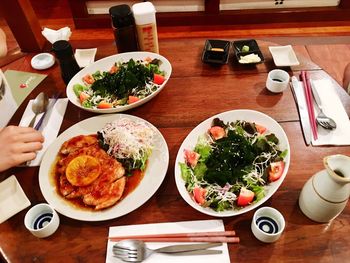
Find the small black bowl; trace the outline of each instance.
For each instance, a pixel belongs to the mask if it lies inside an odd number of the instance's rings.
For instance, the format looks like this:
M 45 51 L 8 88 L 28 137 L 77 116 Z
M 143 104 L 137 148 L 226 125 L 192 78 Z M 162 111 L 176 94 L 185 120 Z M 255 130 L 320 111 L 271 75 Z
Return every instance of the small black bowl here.
M 264 62 L 264 57 L 256 41 L 257 40 L 251 39 L 247 40 L 232 41 L 233 48 L 234 49 L 237 60 L 240 64 L 256 64 Z M 240 58 L 251 54 L 256 54 L 260 59 L 261 60 L 257 62 L 243 63 L 240 62 L 240 60 L 242 59 Z M 244 48 L 247 47 L 248 47 L 248 49 Z
M 202 61 L 206 63 L 223 64 L 227 64 L 229 56 L 230 42 L 225 40 L 206 40 L 202 55 Z

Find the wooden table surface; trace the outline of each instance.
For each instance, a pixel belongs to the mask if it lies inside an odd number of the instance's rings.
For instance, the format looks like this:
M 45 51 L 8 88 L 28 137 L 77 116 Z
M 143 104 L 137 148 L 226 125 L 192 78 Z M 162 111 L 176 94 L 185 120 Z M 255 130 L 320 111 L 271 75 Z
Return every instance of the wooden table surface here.
M 228 246 L 231 262 L 345 262 L 350 256 L 348 249 L 350 245 L 350 211 L 349 204 L 335 220 L 327 224 L 315 223 L 304 216 L 298 206 L 298 197 L 301 189 L 308 178 L 323 168 L 322 159 L 326 155 L 339 154 L 350 155 L 350 147 L 307 147 L 304 142 L 299 121 L 299 115 L 290 89 L 280 94 L 272 94 L 266 90 L 265 83 L 267 72 L 275 67 L 268 49 L 273 43 L 266 41 L 258 41 L 266 61 L 256 66 L 241 66 L 234 59 L 232 53 L 228 64 L 218 67 L 203 64 L 200 58 L 205 39 L 165 39 L 160 42 L 160 53 L 171 61 L 173 70 L 171 78 L 162 92 L 149 102 L 142 106 L 125 112 L 143 118 L 156 126 L 164 136 L 170 152 L 170 162 L 165 179 L 153 197 L 138 209 L 122 217 L 102 222 L 82 222 L 60 215 L 61 221 L 60 227 L 54 235 L 44 239 L 39 239 L 30 234 L 25 228 L 23 221 L 27 208 L 0 225 L 0 251 L 4 261 L 13 262 L 105 262 L 108 231 L 110 226 L 212 219 L 213 217 L 202 214 L 188 205 L 179 194 L 175 184 L 174 173 L 175 159 L 180 145 L 189 132 L 202 121 L 215 114 L 233 109 L 250 109 L 260 111 L 270 116 L 279 122 L 287 134 L 291 148 L 291 162 L 287 176 L 279 189 L 264 205 L 276 208 L 285 216 L 286 226 L 283 236 L 274 244 L 265 244 L 255 239 L 249 227 L 254 211 L 233 217 L 223 218 L 226 230 L 235 229 L 242 242 Z M 0 174 L 0 181 L 14 173 L 32 204 L 45 202 L 39 188 L 38 177 L 39 167 L 33 168 L 14 168 Z M 314 56 L 318 58 L 317 47 L 297 45 L 294 48 L 301 63 L 299 67 L 285 68 L 292 75 L 298 75 L 300 70 L 307 70 L 313 78 L 331 78 L 319 65 L 312 62 Z M 65 87 L 60 77 L 58 64 L 42 73 L 50 74 L 28 97 L 9 123 L 18 124 L 29 99 L 34 98 L 41 90 L 53 95 L 58 90 L 64 91 Z M 69 102 L 60 133 L 74 124 L 95 114 L 82 111 Z M 117 53 L 114 43 L 87 43 L 78 41 L 72 43 L 75 48 L 84 48 L 99 45 L 97 59 Z M 30 68 L 30 58 L 35 54 L 31 54 L 6 66 L 3 70 L 9 69 L 38 72 Z M 350 99 L 336 81 L 332 80 L 349 115 L 350 112 Z M 350 54 L 347 50 L 346 57 Z

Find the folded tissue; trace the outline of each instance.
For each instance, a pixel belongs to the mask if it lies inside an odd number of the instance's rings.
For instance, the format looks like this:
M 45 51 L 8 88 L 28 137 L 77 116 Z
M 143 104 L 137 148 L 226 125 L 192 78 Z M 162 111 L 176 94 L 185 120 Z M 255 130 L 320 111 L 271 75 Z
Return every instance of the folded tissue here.
M 44 28 L 42 32 L 42 35 L 52 44 L 57 41 L 60 40 L 64 40 L 69 41 L 69 39 L 72 33 L 70 28 L 69 27 L 65 27 L 58 30 L 48 29 L 50 28 Z

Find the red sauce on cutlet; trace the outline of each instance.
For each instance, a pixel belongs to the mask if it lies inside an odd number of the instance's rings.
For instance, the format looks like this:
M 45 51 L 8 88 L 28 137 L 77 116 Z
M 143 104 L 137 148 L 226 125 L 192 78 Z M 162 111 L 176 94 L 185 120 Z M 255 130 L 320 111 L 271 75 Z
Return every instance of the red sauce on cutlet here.
M 51 172 L 51 178 L 53 178 L 54 183 L 56 187 L 57 194 L 61 196 L 72 205 L 81 209 L 88 210 L 93 210 L 94 212 L 94 208 L 86 205 L 82 200 L 81 198 L 69 199 L 65 198 L 61 193 L 59 189 L 60 187 L 60 180 L 59 176 L 61 175 L 57 172 L 58 167 L 59 169 L 60 167 L 59 163 L 58 165 L 59 160 L 63 158 L 63 155 L 59 154 L 58 155 L 55 162 L 52 167 Z M 134 170 L 130 176 L 126 176 L 126 184 L 121 199 L 115 204 L 116 206 L 118 202 L 123 199 L 128 195 L 135 190 L 135 189 L 139 184 L 143 178 L 145 173 L 140 170 Z M 81 140 L 81 138 L 85 135 L 81 135 L 71 139 L 72 140 L 71 142 L 76 141 L 74 142 Z M 97 193 L 93 193 L 95 194 L 99 194 L 98 191 Z M 71 143 L 68 144 L 71 145 Z M 115 205 L 111 206 L 112 207 Z

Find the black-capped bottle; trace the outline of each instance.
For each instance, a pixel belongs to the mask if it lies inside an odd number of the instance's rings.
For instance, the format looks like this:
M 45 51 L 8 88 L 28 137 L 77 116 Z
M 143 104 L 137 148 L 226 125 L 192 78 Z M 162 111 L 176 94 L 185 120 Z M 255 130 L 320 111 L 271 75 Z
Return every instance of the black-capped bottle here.
M 72 78 L 73 78 L 76 73 L 80 71 L 80 68 L 74 56 L 72 47 L 68 41 L 64 40 L 60 40 L 53 43 L 53 50 L 55 54 L 57 59 L 58 59 L 61 70 L 61 75 L 64 82 L 67 85 Z
M 134 17 L 130 7 L 125 4 L 121 4 L 123 5 L 112 6 L 109 10 L 110 15 L 112 20 L 112 28 L 113 28 L 116 45 L 119 53 L 125 52 L 136 51 L 138 50 L 138 45 L 136 29 Z

